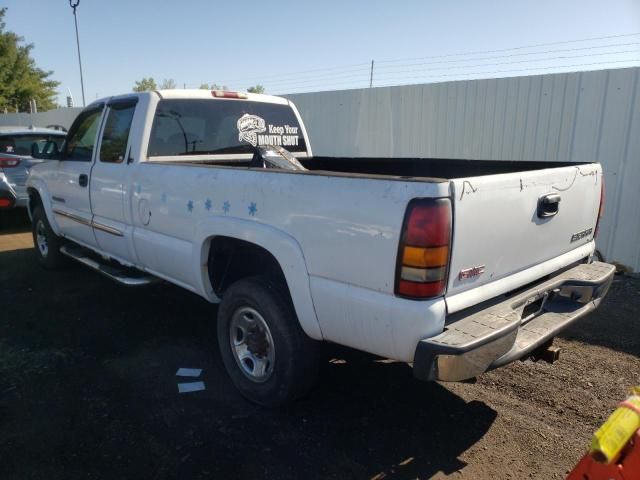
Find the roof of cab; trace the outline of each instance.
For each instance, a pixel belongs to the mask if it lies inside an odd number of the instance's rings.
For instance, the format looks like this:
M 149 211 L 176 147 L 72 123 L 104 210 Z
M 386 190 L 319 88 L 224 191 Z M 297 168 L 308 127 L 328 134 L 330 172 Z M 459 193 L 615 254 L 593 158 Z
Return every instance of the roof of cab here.
M 158 90 L 156 93 L 160 95 L 162 99 L 204 99 L 227 100 L 244 100 L 242 99 L 231 99 L 219 97 L 214 97 L 211 90 L 199 89 L 174 89 L 170 90 Z M 282 97 L 244 92 L 237 92 L 248 96 L 246 100 L 269 103 L 282 104 L 284 105 L 288 104 L 288 100 Z
M 269 95 L 244 92 L 238 92 L 247 96 L 247 99 L 238 99 L 217 97 L 213 96 L 212 91 L 203 89 L 171 89 L 169 90 L 161 90 L 129 93 L 102 98 L 94 101 L 85 108 L 89 108 L 116 100 L 156 95 L 163 99 L 202 99 L 232 101 L 242 101 L 247 100 L 256 102 L 260 102 L 284 105 L 289 105 L 290 103 L 288 99 L 281 97 Z

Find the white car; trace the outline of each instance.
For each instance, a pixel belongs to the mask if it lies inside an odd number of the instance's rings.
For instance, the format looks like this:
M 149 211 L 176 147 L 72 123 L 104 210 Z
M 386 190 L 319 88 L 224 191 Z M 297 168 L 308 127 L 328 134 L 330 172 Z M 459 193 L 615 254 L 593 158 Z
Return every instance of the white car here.
M 420 380 L 460 381 L 526 356 L 543 356 L 555 334 L 599 305 L 611 282 L 615 267 L 593 260 L 595 235 L 602 207 L 602 169 L 597 163 L 574 164 L 385 158 L 370 159 L 313 157 L 306 130 L 294 105 L 284 98 L 222 91 L 170 90 L 118 96 L 94 102 L 76 118 L 59 157 L 31 169 L 28 186 L 36 254 L 45 267 L 58 267 L 67 256 L 73 258 L 126 285 L 143 285 L 161 278 L 219 304 L 217 316 L 218 344 L 231 381 L 248 399 L 264 405 L 281 405 L 307 392 L 314 380 L 319 341 L 328 341 L 409 363 Z

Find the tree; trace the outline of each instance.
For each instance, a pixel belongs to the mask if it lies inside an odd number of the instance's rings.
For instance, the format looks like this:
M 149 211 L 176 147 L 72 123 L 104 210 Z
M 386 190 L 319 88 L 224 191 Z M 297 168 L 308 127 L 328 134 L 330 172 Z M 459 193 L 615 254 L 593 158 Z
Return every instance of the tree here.
M 55 98 L 57 94 L 56 89 L 60 83 L 49 78 L 53 73 L 36 67 L 35 62 L 30 55 L 34 44 L 23 44 L 23 37 L 5 30 L 4 18 L 7 8 L 0 8 L 0 111 L 29 111 L 29 102 L 34 98 L 40 111 L 48 110 L 56 107 Z
M 172 79 L 164 79 L 161 84 L 160 87 L 160 89 L 175 89 L 176 87 L 176 82 Z
M 153 91 L 158 89 L 157 85 L 155 81 L 152 77 L 148 78 L 144 77 L 139 81 L 135 81 L 135 86 L 133 87 L 133 91 L 136 92 Z
M 247 92 L 252 93 L 262 94 L 266 91 L 265 90 L 264 86 L 260 84 L 256 84 L 255 86 L 252 86 L 247 89 Z
M 228 87 L 225 85 L 223 86 L 213 83 L 210 84 L 204 83 L 200 85 L 199 89 L 212 90 L 228 90 Z

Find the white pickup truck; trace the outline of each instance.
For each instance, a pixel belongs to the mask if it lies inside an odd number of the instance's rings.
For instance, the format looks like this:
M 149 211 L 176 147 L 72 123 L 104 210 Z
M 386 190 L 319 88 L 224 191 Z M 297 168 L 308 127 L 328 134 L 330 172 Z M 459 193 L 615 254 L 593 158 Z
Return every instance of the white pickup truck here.
M 143 285 L 163 278 L 218 304 L 217 339 L 224 363 L 234 385 L 251 401 L 270 406 L 286 403 L 307 392 L 315 377 L 320 340 L 332 342 L 411 364 L 417 379 L 460 382 L 517 359 L 550 354 L 551 339 L 567 326 L 597 307 L 611 284 L 615 267 L 592 259 L 603 197 L 601 165 L 591 163 L 507 162 L 418 159 L 313 157 L 306 130 L 294 105 L 284 98 L 224 91 L 169 90 L 112 97 L 92 103 L 76 119 L 61 150 L 31 169 L 28 184 L 36 256 L 45 267 L 58 268 L 69 256 L 126 285 Z

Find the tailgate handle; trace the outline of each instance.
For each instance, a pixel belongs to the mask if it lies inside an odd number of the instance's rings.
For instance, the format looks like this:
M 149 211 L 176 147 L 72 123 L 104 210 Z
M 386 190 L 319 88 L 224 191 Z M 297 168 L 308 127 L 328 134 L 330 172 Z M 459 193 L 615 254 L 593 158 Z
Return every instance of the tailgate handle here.
M 559 206 L 561 199 L 560 193 L 550 193 L 540 197 L 538 201 L 537 212 L 537 216 L 540 218 L 544 218 L 553 216 L 557 214 L 559 210 Z

